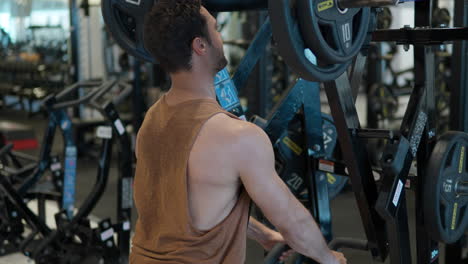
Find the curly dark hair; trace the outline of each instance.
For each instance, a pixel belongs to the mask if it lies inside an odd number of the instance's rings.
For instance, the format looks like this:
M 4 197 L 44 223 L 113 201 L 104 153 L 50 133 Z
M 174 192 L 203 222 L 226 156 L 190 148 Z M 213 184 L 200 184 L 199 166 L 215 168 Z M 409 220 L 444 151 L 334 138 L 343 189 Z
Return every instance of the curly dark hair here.
M 159 0 L 153 7 L 150 13 L 146 16 L 144 26 L 144 41 L 145 47 L 155 58 L 162 68 L 169 73 L 174 73 L 183 70 L 190 70 L 192 59 L 192 42 L 195 37 L 203 37 L 211 44 L 207 27 L 207 20 L 201 13 L 201 0 Z

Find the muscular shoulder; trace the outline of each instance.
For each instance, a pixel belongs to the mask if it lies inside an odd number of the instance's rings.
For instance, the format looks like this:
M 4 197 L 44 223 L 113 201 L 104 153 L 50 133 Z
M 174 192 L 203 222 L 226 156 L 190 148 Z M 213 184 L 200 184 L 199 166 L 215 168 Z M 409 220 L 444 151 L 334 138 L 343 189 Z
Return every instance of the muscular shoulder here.
M 224 114 L 218 114 L 209 119 L 202 129 L 207 133 L 215 140 L 233 150 L 243 151 L 247 151 L 258 148 L 272 147 L 267 134 L 259 127 L 252 123 L 232 118 Z

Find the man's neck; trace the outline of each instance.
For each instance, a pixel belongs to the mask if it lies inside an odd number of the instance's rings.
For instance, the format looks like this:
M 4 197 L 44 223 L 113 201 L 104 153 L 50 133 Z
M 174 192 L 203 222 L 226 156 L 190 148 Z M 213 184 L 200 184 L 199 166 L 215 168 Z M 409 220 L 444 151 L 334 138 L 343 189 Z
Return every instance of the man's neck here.
M 214 76 L 211 76 L 205 72 L 204 74 L 193 71 L 189 72 L 183 71 L 185 72 L 180 72 L 171 74 L 171 78 L 172 84 L 167 96 L 170 97 L 171 101 L 177 102 L 194 99 L 208 98 L 212 99 L 216 99 L 216 96 L 214 88 Z

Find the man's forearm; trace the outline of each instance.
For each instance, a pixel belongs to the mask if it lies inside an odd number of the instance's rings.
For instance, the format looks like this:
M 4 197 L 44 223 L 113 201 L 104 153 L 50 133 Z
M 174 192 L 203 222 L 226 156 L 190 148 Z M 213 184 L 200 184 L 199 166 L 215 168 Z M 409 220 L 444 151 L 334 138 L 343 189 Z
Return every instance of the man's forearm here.
M 318 226 L 313 219 L 309 212 L 302 206 L 298 206 L 299 208 L 295 212 L 294 217 L 291 217 L 291 221 L 285 225 L 286 228 L 279 229 L 281 234 L 282 234 L 288 245 L 296 251 L 302 254 L 314 259 L 320 263 L 335 263 L 334 258 L 329 249 Z
M 260 243 L 267 241 L 270 237 L 271 231 L 272 230 L 267 227 L 252 217 L 250 217 L 248 226 L 247 231 L 247 237 Z

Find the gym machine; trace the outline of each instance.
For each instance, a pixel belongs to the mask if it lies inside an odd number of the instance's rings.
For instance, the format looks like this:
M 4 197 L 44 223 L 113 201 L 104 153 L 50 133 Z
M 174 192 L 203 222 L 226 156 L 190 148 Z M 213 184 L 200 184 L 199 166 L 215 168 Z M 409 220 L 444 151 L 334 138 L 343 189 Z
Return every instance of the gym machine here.
M 25 220 L 32 229 L 32 233 L 21 242 L 20 247 L 24 254 L 39 263 L 96 263 L 102 260 L 106 263 L 128 263 L 131 221 L 132 193 L 132 160 L 130 140 L 116 110 L 114 105 L 119 103 L 131 93 L 132 88 L 122 82 L 118 85 L 121 89 L 119 95 L 111 101 L 101 98 L 111 89 L 115 87 L 116 81 L 109 81 L 99 86 L 83 97 L 77 100 L 62 101 L 72 94 L 82 85 L 72 85 L 56 96 L 51 94 L 49 107 L 56 110 L 61 110 L 84 103 L 100 111 L 106 118 L 108 122 L 107 126 L 99 128 L 97 132 L 98 137 L 102 138 L 102 150 L 98 165 L 98 172 L 96 183 L 77 213 L 66 211 L 73 208 L 65 208 L 55 215 L 57 229 L 53 230 L 45 224 L 45 221 L 36 215 L 29 209 L 18 191 L 4 175 L 0 175 L 0 186 L 20 217 Z M 120 148 L 120 172 L 118 188 L 117 223 L 113 225 L 108 218 L 100 222 L 97 228 L 92 228 L 87 217 L 99 200 L 107 184 L 112 147 L 113 134 L 117 136 Z M 64 197 L 68 194 L 66 188 L 66 176 L 63 190 Z M 114 233 L 117 234 L 117 245 L 114 240 Z M 43 238 L 36 239 L 39 235 Z M 76 165 L 77 161 L 71 161 Z
M 345 247 L 369 251 L 375 260 L 383 261 L 388 257 L 391 263 L 412 263 L 405 189 L 411 164 L 417 159 L 417 176 L 411 183 L 416 193 L 416 203 L 417 263 L 438 263 L 439 253 L 438 242 L 453 243 L 462 237 L 468 223 L 466 192 L 466 183 L 468 176 L 465 156 L 468 134 L 461 132 L 449 132 L 437 138 L 435 123 L 434 74 L 434 46 L 450 41 L 459 41 L 468 39 L 468 28 L 430 28 L 432 0 L 415 2 L 416 18 L 416 28 L 376 30 L 375 9 L 369 7 L 404 3 L 406 1 L 354 1 L 350 0 L 328 1 L 294 1 L 289 0 L 251 1 L 214 1 L 204 1 L 207 8 L 214 11 L 228 11 L 250 9 L 269 9 L 272 33 L 280 54 L 289 66 L 305 80 L 313 82 L 323 82 L 338 133 L 338 140 L 366 233 L 367 241 L 359 241 L 355 239 L 338 239 L 334 246 Z M 415 45 L 415 83 L 405 115 L 399 130 L 361 129 L 355 102 L 367 55 L 368 43 L 372 41 L 393 41 L 402 45 Z M 142 27 L 144 14 L 150 10 L 155 1 L 140 1 L 136 3 L 119 0 L 102 1 L 103 15 L 107 25 L 119 44 L 131 54 L 143 60 L 156 63 L 143 46 L 143 34 Z M 376 183 L 366 147 L 366 140 L 375 138 L 388 140 L 380 163 L 383 179 Z M 232 81 L 238 88 L 237 75 L 249 75 L 248 71 L 233 75 Z M 309 150 L 313 150 L 313 145 L 306 141 Z M 137 32 L 132 36 L 126 32 Z M 132 22 L 124 25 L 123 20 Z M 350 75 L 346 72 L 351 66 Z M 263 33 L 261 28 L 257 36 Z

